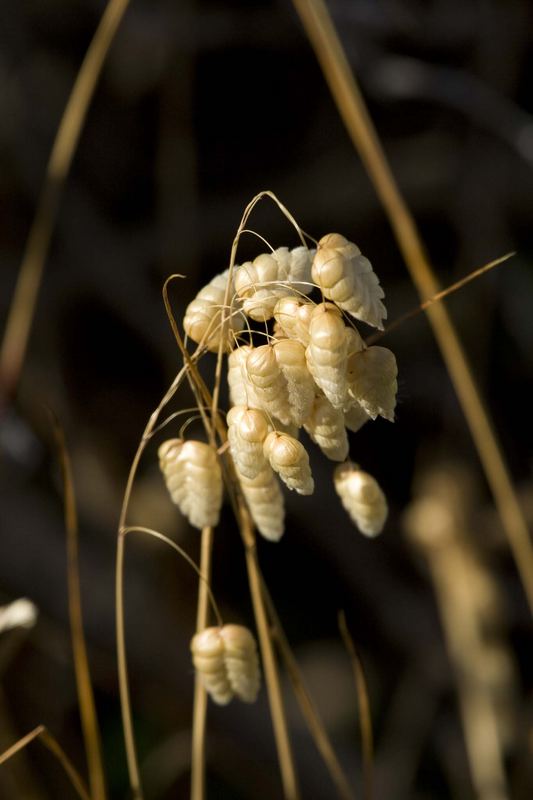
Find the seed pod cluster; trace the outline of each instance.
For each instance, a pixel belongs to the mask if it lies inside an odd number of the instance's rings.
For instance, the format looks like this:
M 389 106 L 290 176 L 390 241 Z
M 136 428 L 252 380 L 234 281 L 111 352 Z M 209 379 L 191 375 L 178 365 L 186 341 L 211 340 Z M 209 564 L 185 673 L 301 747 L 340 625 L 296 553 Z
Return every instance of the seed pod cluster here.
M 193 526 L 200 529 L 218 524 L 222 499 L 223 484 L 221 470 L 215 450 L 208 444 L 198 441 L 184 441 L 180 439 L 172 439 L 164 442 L 158 450 L 159 464 L 172 500 Z
M 355 245 L 339 234 L 328 234 L 320 240 L 316 251 L 301 246 L 291 250 L 283 246 L 234 268 L 234 289 L 239 307 L 249 319 L 265 325 L 273 319 L 266 343 L 238 345 L 228 355 L 228 378 L 231 407 L 228 416 L 228 434 L 230 450 L 245 499 L 258 530 L 268 539 L 278 540 L 283 532 L 284 506 L 278 478 L 299 494 L 310 494 L 314 487 L 306 447 L 297 439 L 302 427 L 329 459 L 341 462 L 348 456 L 347 429 L 355 433 L 369 420 L 380 416 L 393 421 L 397 389 L 395 356 L 383 347 L 367 347 L 348 315 L 381 329 L 387 313 L 382 301 L 384 294 L 370 263 Z M 313 285 L 317 288 L 316 299 L 306 297 Z M 214 290 L 207 288 L 210 300 Z
M 196 634 L 191 641 L 191 650 L 194 665 L 206 690 L 214 702 L 220 705 L 226 705 L 235 697 L 247 703 L 255 702 L 260 686 L 260 673 L 256 642 L 250 631 L 241 625 L 230 624 L 219 627 L 209 627 Z
M 369 537 L 373 537 L 381 533 L 387 517 L 388 511 L 386 499 L 376 480 L 369 474 L 360 469 L 356 464 L 348 462 L 337 467 L 334 476 L 335 487 L 344 507 L 361 532 Z

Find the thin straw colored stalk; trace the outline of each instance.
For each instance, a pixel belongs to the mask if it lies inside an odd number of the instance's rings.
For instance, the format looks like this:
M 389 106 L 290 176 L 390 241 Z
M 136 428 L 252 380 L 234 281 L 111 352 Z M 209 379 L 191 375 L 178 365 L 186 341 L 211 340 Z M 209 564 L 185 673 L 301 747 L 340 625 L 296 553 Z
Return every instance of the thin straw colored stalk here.
M 273 727 L 284 792 L 285 800 L 297 800 L 299 793 L 295 766 L 288 731 L 276 660 L 261 589 L 254 530 L 240 490 L 231 459 L 228 457 L 226 476 L 230 496 L 235 499 L 234 508 L 245 550 L 249 585 L 262 655 Z M 174 336 L 188 368 L 188 377 L 195 382 L 200 407 L 204 404 L 211 408 L 211 428 L 218 434 L 222 445 L 227 442 L 226 426 L 218 411 L 218 403 L 222 374 L 222 344 L 218 354 L 213 396 L 210 392 L 184 345 L 166 293 L 167 281 L 163 293 L 167 313 Z M 302 235 L 296 222 L 287 210 L 271 192 L 265 191 L 256 195 L 246 208 L 232 246 L 229 277 L 224 302 L 224 309 L 228 307 L 229 293 L 229 284 L 236 256 L 238 241 L 249 215 L 259 200 L 265 197 L 271 198 Z M 223 333 L 226 327 L 226 319 L 222 313 L 221 328 Z
M 205 794 L 205 748 L 207 705 L 207 693 L 197 673 L 195 680 L 193 715 L 192 752 L 191 773 L 191 800 L 204 800 Z M 206 581 L 210 583 L 211 575 L 211 570 L 213 538 L 213 528 L 203 528 L 201 543 L 201 555 L 200 570 Z M 205 581 L 199 580 L 199 587 L 196 630 L 199 632 L 207 627 L 209 622 L 208 588 Z
M 90 794 L 78 772 L 66 754 L 53 735 L 48 732 L 45 726 L 40 725 L 20 739 L 14 744 L 0 755 L 0 765 L 5 763 L 33 741 L 39 739 L 44 746 L 51 752 L 60 764 L 65 772 L 78 796 L 82 800 L 91 800 Z
M 124 613 L 124 556 L 126 519 L 135 478 L 140 461 L 147 444 L 157 424 L 162 410 L 174 395 L 187 373 L 187 368 L 183 366 L 158 406 L 149 418 L 131 465 L 127 480 L 119 522 L 118 530 L 115 578 L 116 634 L 119 689 L 125 745 L 130 786 L 134 800 L 142 800 L 143 796 L 134 735 L 128 675 L 125 634 Z
M 423 302 L 438 292 L 440 287 L 425 251 L 415 223 L 394 179 L 373 124 L 327 8 L 323 0 L 293 0 L 350 137 L 359 153 L 387 214 L 412 279 Z M 427 315 L 461 404 L 489 484 L 525 590 L 530 608 L 533 614 L 533 549 L 526 522 L 516 496 L 506 463 L 485 406 L 475 382 L 450 316 L 443 304 L 436 304 L 427 309 Z
M 250 589 L 262 656 L 263 666 L 268 689 L 271 714 L 284 790 L 285 800 L 297 800 L 300 796 L 287 725 L 279 677 L 263 595 L 253 527 L 247 509 L 240 502 L 240 527 L 244 544 Z
M 372 800 L 373 795 L 374 752 L 373 733 L 369 699 L 366 681 L 362 665 L 350 633 L 347 626 L 344 612 L 340 611 L 338 619 L 338 625 L 344 644 L 349 655 L 352 667 L 358 700 L 359 710 L 360 730 L 362 743 L 364 796 L 365 800 Z
M 106 796 L 105 778 L 100 734 L 95 705 L 83 625 L 78 552 L 78 520 L 71 464 L 66 445 L 63 430 L 54 418 L 54 430 L 62 474 L 64 490 L 64 505 L 65 525 L 67 536 L 67 556 L 68 602 L 72 643 L 78 699 L 89 775 L 89 783 L 93 800 L 105 800 Z
M 300 669 L 286 636 L 269 591 L 261 574 L 262 590 L 277 645 L 291 681 L 295 695 L 310 732 L 329 772 L 339 797 L 343 800 L 353 800 L 355 795 L 350 785 L 343 769 L 337 757 L 330 739 L 311 696 L 306 686 Z
M 45 263 L 62 192 L 80 136 L 91 100 L 106 57 L 119 25 L 129 4 L 129 0 L 109 0 L 76 78 L 58 129 L 47 166 L 45 179 L 23 257 L 0 351 L 0 407 L 8 402 L 10 396 L 15 392 L 24 359 Z

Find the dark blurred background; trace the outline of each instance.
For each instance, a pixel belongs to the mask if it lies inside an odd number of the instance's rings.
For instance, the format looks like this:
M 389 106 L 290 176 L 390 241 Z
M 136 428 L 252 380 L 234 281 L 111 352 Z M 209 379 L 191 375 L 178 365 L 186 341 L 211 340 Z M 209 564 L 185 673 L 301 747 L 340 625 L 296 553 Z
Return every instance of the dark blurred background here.
M 290 2 L 133 0 L 107 59 L 63 197 L 18 395 L 0 424 L 0 605 L 23 595 L 36 602 L 40 616 L 31 631 L 0 634 L 0 751 L 40 722 L 50 727 L 81 770 L 84 764 L 67 616 L 65 541 L 60 483 L 45 406 L 52 406 L 65 427 L 73 462 L 81 522 L 81 568 L 85 619 L 111 797 L 126 797 L 127 782 L 117 689 L 113 592 L 116 527 L 127 471 L 146 421 L 180 364 L 161 300 L 162 280 L 173 271 L 188 276 L 171 291 L 178 317 L 203 283 L 227 266 L 231 242 L 245 205 L 260 189 L 272 188 L 312 236 L 338 230 L 359 244 L 382 280 L 391 321 L 418 303 L 379 201 L 350 143 Z M 400 389 L 396 424 L 379 420 L 352 437 L 351 456 L 378 478 L 390 502 L 390 518 L 382 537 L 372 542 L 354 531 L 331 486 L 332 464 L 312 454 L 317 490 L 313 498 L 288 497 L 287 533 L 279 545 L 259 542 L 261 562 L 285 628 L 347 772 L 361 797 L 361 753 L 356 696 L 349 661 L 337 631 L 337 610 L 343 607 L 366 672 L 375 731 L 376 799 L 481 798 L 471 779 L 471 754 L 466 746 L 456 679 L 482 695 L 496 717 L 508 786 L 481 799 L 532 797 L 533 639 L 530 613 L 460 408 L 426 320 L 421 314 L 382 341 L 398 355 Z M 531 415 L 533 258 L 533 12 L 527 0 L 336 0 L 329 5 L 396 174 L 443 286 L 512 249 L 516 256 L 447 301 L 491 412 L 529 521 L 533 517 Z M 6 316 L 54 136 L 74 78 L 105 5 L 99 0 L 5 0 L 0 6 L 0 319 Z M 187 645 L 194 630 L 197 582 L 192 570 L 157 543 L 136 538 L 128 542 L 126 584 L 128 648 L 136 732 L 148 798 L 187 798 L 193 676 Z M 265 690 L 254 707 L 209 708 L 209 798 L 281 798 Z M 199 537 L 172 508 L 159 475 L 154 443 L 142 463 L 129 519 L 164 531 L 199 559 Z M 226 619 L 253 624 L 241 544 L 228 507 L 216 536 L 213 587 Z M 36 743 L 0 771 L 1 798 L 68 798 L 73 794 L 49 754 Z M 322 800 L 336 795 L 287 686 L 289 716 L 304 797 Z M 251 224 L 275 246 L 299 244 L 293 230 L 268 201 L 255 211 Z M 472 617 L 478 635 L 453 650 L 441 624 L 447 608 L 451 628 Z M 240 260 L 259 253 L 257 240 L 244 239 Z M 171 409 L 193 405 L 184 389 Z M 465 567 L 466 581 L 452 569 L 456 556 Z

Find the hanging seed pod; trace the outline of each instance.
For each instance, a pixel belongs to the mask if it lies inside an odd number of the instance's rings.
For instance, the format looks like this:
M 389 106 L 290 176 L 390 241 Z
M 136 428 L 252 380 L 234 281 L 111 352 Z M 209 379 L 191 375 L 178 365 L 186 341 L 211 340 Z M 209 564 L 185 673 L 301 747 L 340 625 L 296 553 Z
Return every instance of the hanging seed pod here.
M 348 378 L 349 396 L 358 402 L 370 417 L 374 419 L 379 415 L 390 421 L 394 421 L 394 410 L 396 405 L 397 383 L 397 366 L 394 354 L 389 350 L 383 347 L 373 346 L 354 355 L 350 360 L 348 367 Z
M 304 426 L 311 439 L 318 445 L 326 457 L 335 461 L 344 461 L 348 455 L 349 445 L 344 422 L 344 415 L 342 411 L 333 407 L 329 401 L 323 394 L 315 398 L 310 416 Z
M 368 259 L 362 255 L 358 247 L 341 235 L 332 233 L 325 236 L 319 241 L 317 252 L 312 265 L 312 279 L 320 288 L 326 298 L 333 301 L 352 316 L 378 328 L 383 329 L 383 320 L 388 316 L 385 307 L 381 301 L 384 293 Z
M 247 376 L 253 387 L 255 396 L 254 400 L 257 407 L 263 409 L 266 413 L 279 419 L 284 424 L 291 424 L 292 420 L 288 397 L 287 383 L 277 361 L 272 345 L 263 345 L 251 350 L 246 360 Z
M 373 537 L 381 533 L 387 517 L 388 511 L 386 499 L 376 480 L 369 474 L 360 469 L 356 464 L 348 462 L 337 467 L 334 474 L 334 481 L 335 487 L 344 507 L 361 532 L 369 537 Z
M 244 702 L 251 703 L 255 701 L 260 687 L 260 673 L 256 642 L 250 631 L 243 626 L 231 624 L 220 627 L 210 627 L 196 634 L 191 641 L 191 649 L 194 665 L 206 690 L 216 704 L 227 705 L 235 696 Z
M 284 533 L 284 500 L 278 479 L 270 466 L 267 462 L 265 467 L 252 479 L 239 475 L 240 484 L 252 518 L 260 534 L 269 541 L 278 542 Z
M 315 307 L 313 303 L 286 294 L 285 296 L 279 299 L 274 308 L 274 316 L 278 325 L 288 338 L 294 339 L 300 342 L 306 347 L 309 343 L 309 325 L 311 316 Z
M 246 362 L 248 355 L 252 352 L 253 348 L 248 345 L 243 345 L 232 350 L 228 357 L 228 373 L 227 377 L 231 404 L 237 406 L 244 406 L 257 407 L 254 388 L 249 378 L 246 366 Z
M 216 452 L 211 446 L 203 442 L 190 440 L 185 442 L 179 438 L 165 441 L 158 450 L 160 467 L 172 500 L 193 526 L 200 529 L 218 524 L 222 498 L 222 475 Z
M 272 254 L 280 266 L 280 279 L 283 274 L 287 275 L 285 279 L 290 284 L 295 284 L 298 291 L 307 294 L 311 291 L 311 268 L 312 262 L 317 250 L 310 250 L 304 246 L 300 246 L 290 250 L 285 247 L 281 247 L 275 250 Z
M 287 280 L 288 276 L 287 272 L 281 268 L 274 255 L 262 254 L 251 262 L 246 262 L 235 270 L 235 286 L 238 296 L 242 299 L 244 313 L 254 320 L 262 322 L 271 319 L 274 307 L 279 297 L 287 294 L 288 289 L 278 285 L 278 282 Z
M 210 352 L 218 352 L 223 327 L 225 340 L 223 351 L 228 352 L 231 348 L 233 337 L 229 332 L 230 329 L 237 331 L 241 330 L 244 324 L 242 313 L 236 313 L 235 304 L 225 312 L 225 325 L 222 325 L 222 307 L 224 303 L 229 270 L 216 276 L 199 292 L 194 300 L 188 305 L 183 322 L 185 332 L 195 343 L 203 343 Z M 229 292 L 228 301 L 231 305 L 234 294 L 232 285 Z
M 273 431 L 266 438 L 264 444 L 264 453 L 274 471 L 278 473 L 289 489 L 294 490 L 299 494 L 306 495 L 312 494 L 314 490 L 314 483 L 311 473 L 307 451 L 299 441 L 286 434 Z
M 316 383 L 334 407 L 343 408 L 348 397 L 347 370 L 347 349 L 348 345 L 345 326 L 338 308 L 328 303 L 316 306 L 311 316 L 309 327 L 310 342 L 306 350 L 306 356 L 308 368 Z
M 370 417 L 360 404 L 356 401 L 354 401 L 353 405 L 344 412 L 344 424 L 347 429 L 352 432 L 358 432 L 365 423 L 369 421 Z
M 263 453 L 263 443 L 270 429 L 270 424 L 261 410 L 240 406 L 236 406 L 231 408 L 227 415 L 228 431 L 228 438 L 230 445 L 230 450 L 237 472 L 247 478 L 252 479 L 268 465 Z
M 286 382 L 288 402 L 291 420 L 299 428 L 309 416 L 314 400 L 316 387 L 313 379 L 307 368 L 304 346 L 296 340 L 286 339 L 275 343 L 273 349 L 279 368 Z

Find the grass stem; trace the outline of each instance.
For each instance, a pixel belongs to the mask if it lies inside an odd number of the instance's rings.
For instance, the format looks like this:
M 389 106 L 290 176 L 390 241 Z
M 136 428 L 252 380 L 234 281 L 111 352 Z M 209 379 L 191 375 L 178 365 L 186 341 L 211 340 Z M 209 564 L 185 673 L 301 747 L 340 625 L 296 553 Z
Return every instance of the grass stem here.
M 414 220 L 399 190 L 326 5 L 322 0 L 293 0 L 350 137 L 360 156 L 385 210 L 413 281 L 423 302 L 437 294 L 440 288 L 424 248 Z M 427 315 L 462 407 L 489 484 L 526 593 L 530 609 L 533 614 L 533 547 L 525 519 L 517 498 L 501 448 L 452 321 L 445 307 L 439 302 L 427 308 Z
M 205 749 L 207 706 L 207 694 L 197 673 L 195 681 L 193 713 L 191 779 L 191 800 L 204 800 L 205 794 Z M 212 552 L 214 533 L 213 528 L 206 528 L 202 530 L 200 570 L 206 581 L 199 581 L 197 613 L 196 629 L 198 633 L 209 625 L 208 587 L 211 577 Z

